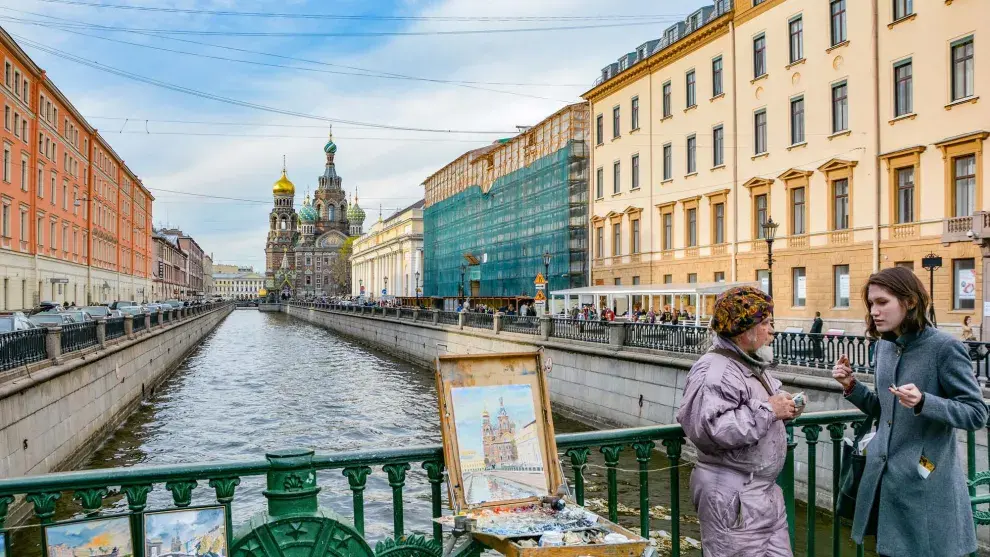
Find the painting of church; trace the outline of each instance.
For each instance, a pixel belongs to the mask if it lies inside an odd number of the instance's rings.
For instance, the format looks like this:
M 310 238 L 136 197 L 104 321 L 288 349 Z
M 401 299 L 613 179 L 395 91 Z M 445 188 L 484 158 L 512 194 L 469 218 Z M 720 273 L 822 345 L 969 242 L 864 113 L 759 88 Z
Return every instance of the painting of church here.
M 206 507 L 145 514 L 145 557 L 227 557 L 226 521 L 223 507 Z

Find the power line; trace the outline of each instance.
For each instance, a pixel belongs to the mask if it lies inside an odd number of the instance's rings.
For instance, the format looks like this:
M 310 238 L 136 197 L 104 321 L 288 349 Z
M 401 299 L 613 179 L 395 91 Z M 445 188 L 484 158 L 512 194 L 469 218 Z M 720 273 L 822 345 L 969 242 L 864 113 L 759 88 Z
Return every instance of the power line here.
M 218 31 L 187 29 L 161 29 L 155 28 L 113 27 L 83 22 L 75 23 L 65 23 L 68 28 L 95 28 L 112 31 L 140 32 L 169 35 L 218 36 L 243 37 L 297 37 L 306 38 L 329 37 L 377 37 L 400 36 L 408 37 L 419 36 L 442 36 L 520 34 L 632 27 L 652 26 L 670 19 L 655 19 L 653 20 L 636 22 L 542 27 L 474 29 L 458 30 L 403 31 L 324 32 L 272 31 Z M 16 22 L 18 18 L 10 18 Z
M 110 130 L 100 130 L 102 135 L 117 134 L 150 135 L 163 135 L 217 137 L 255 138 L 306 139 L 325 139 L 326 135 L 314 136 L 272 134 L 244 134 L 209 132 L 184 132 L 125 130 L 114 131 Z M 458 143 L 470 143 L 484 145 L 491 143 L 486 140 L 454 139 L 424 138 L 352 137 L 342 136 L 334 139 L 382 141 L 417 142 Z
M 586 87 L 588 84 L 564 84 L 529 82 L 502 82 L 467 80 L 455 80 L 412 76 L 404 74 L 370 69 L 353 66 L 303 58 L 289 56 L 266 52 L 192 40 L 147 32 L 128 31 L 91 24 L 98 29 L 109 31 L 119 31 L 154 38 L 226 50 L 307 63 L 329 67 L 335 67 L 391 77 L 420 80 L 437 83 L 475 85 L 520 86 L 545 87 Z M 2 9 L 72 24 L 78 26 L 81 22 L 38 13 L 4 7 L 0 7 Z M 43 26 L 48 22 L 10 18 L 16 22 Z M 65 30 L 67 28 L 51 22 L 51 26 Z
M 435 80 L 423 78 L 393 76 L 319 69 L 256 61 L 231 58 L 185 51 L 121 40 L 67 29 L 61 29 L 68 33 L 123 44 L 188 56 L 252 65 L 319 73 L 369 78 L 434 82 Z M 504 94 L 565 103 L 574 102 L 574 99 L 566 100 L 525 93 L 495 89 L 473 85 L 451 84 L 468 88 Z M 38 23 L 40 27 L 61 28 L 57 25 L 49 25 Z M 1 15 L 0 19 L 4 19 Z
M 90 61 L 21 36 L 11 34 L 22 42 L 37 49 L 61 58 L 125 78 L 181 93 L 236 106 L 306 119 L 322 121 L 330 123 L 342 123 L 371 128 L 436 133 L 462 133 L 495 134 L 502 135 L 519 133 L 515 131 L 461 130 L 411 127 L 357 121 L 326 117 L 272 107 L 205 92 L 144 76 L 99 63 Z
M 73 0 L 36 0 L 47 3 L 106 9 L 117 9 L 135 11 L 200 15 L 247 17 L 259 17 L 293 19 L 308 19 L 402 21 L 438 21 L 451 22 L 480 21 L 485 22 L 500 21 L 581 21 L 622 20 L 663 17 L 663 15 L 616 15 L 562 16 L 391 16 L 368 14 L 347 15 L 343 14 L 308 14 L 265 12 L 252 12 L 154 7 L 88 2 Z

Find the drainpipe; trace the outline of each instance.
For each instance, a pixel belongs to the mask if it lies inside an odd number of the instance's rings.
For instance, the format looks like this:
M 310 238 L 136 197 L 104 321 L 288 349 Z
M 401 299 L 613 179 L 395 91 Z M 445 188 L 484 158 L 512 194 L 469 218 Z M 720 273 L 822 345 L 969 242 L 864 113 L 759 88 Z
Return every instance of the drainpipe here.
M 653 274 L 655 249 L 654 242 L 655 221 L 654 188 L 652 180 L 655 171 L 653 154 L 654 152 L 654 140 L 652 126 L 653 98 L 653 71 L 647 73 L 649 83 L 648 88 L 650 113 L 648 120 L 649 139 L 648 144 L 648 152 L 650 173 L 649 175 L 650 193 L 649 198 L 650 200 L 648 208 L 650 217 L 649 269 L 650 273 L 649 284 L 657 284 Z M 653 295 L 651 293 L 648 306 L 653 309 Z
M 595 202 L 595 181 L 597 174 L 595 167 L 595 148 L 597 144 L 595 136 L 596 125 L 592 102 L 589 98 L 587 102 L 589 122 L 588 127 L 588 139 L 589 153 L 588 178 L 589 208 L 587 218 L 588 241 L 587 259 L 588 263 L 587 268 L 587 281 L 586 286 L 591 286 L 594 284 L 593 273 L 593 264 L 595 244 L 594 228 L 591 220 L 594 211 L 593 209 Z M 470 296 L 470 288 L 467 289 L 466 296 Z
M 730 54 L 732 58 L 732 120 L 733 140 L 732 197 L 733 209 L 732 213 L 733 223 L 733 232 L 730 265 L 730 282 L 737 282 L 738 225 L 739 218 L 738 201 L 739 197 L 738 170 L 739 159 L 738 154 L 738 98 L 737 94 L 738 72 L 736 50 L 735 26 L 734 20 L 729 22 L 730 30 Z
M 881 120 L 880 116 L 879 55 L 878 43 L 879 39 L 878 0 L 871 0 L 872 19 L 871 46 L 873 51 L 872 74 L 877 77 L 873 80 L 875 133 L 873 158 L 874 159 L 875 209 L 873 228 L 874 237 L 873 246 L 873 273 L 880 270 L 880 247 L 881 233 L 880 229 L 881 209 L 881 189 L 880 182 L 881 164 L 879 156 L 881 146 L 880 141 Z

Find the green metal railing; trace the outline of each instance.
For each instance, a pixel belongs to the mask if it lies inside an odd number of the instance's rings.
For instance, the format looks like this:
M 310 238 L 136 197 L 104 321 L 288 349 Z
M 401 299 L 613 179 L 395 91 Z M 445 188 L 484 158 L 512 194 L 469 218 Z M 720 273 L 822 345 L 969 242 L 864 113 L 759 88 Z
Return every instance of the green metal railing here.
M 263 460 L 236 462 L 132 467 L 51 474 L 0 480 L 0 530 L 15 496 L 28 502 L 41 525 L 54 521 L 56 501 L 63 497 L 77 500 L 85 516 L 94 516 L 101 511 L 109 494 L 124 494 L 132 520 L 137 557 L 142 557 L 143 543 L 139 543 L 141 520 L 148 506 L 148 493 L 159 487 L 171 492 L 174 508 L 189 507 L 193 491 L 203 484 L 213 489 L 216 502 L 227 509 L 228 533 L 231 537 L 231 505 L 241 478 L 268 475 L 270 492 L 273 474 L 284 474 L 288 468 L 313 474 L 300 474 L 317 489 L 317 471 L 338 471 L 345 477 L 352 496 L 351 515 L 356 536 L 365 536 L 365 490 L 370 474 L 384 473 L 391 491 L 393 536 L 397 539 L 379 546 L 379 555 L 388 553 L 387 549 L 414 539 L 422 547 L 428 540 L 406 536 L 403 494 L 408 473 L 414 464 L 425 470 L 430 486 L 431 517 L 440 517 L 443 509 L 444 462 L 439 445 L 305 456 L 307 451 L 282 451 Z M 614 522 L 619 518 L 619 455 L 632 450 L 638 464 L 639 532 L 645 536 L 651 535 L 650 484 L 658 479 L 650 477 L 650 464 L 662 446 L 668 466 L 671 555 L 681 555 L 681 525 L 684 517 L 681 502 L 684 433 L 678 425 L 655 426 L 557 435 L 557 445 L 573 474 L 573 497 L 579 505 L 586 503 L 586 473 L 592 453 L 600 453 L 604 459 L 608 518 Z M 809 413 L 788 424 L 787 460 L 778 482 L 784 490 L 792 542 L 795 538 L 795 453 L 799 445 L 794 436 L 796 430 L 803 432 L 808 462 L 814 463 L 821 433 L 826 430 L 832 445 L 832 501 L 821 506 L 833 509 L 838 491 L 840 446 L 847 427 L 865 418 L 858 410 Z M 816 555 L 819 548 L 816 536 L 816 509 L 821 502 L 817 496 L 817 466 L 808 466 L 806 481 L 808 496 L 805 548 L 796 548 L 795 554 Z M 976 475 L 976 436 L 969 435 L 969 469 L 974 505 L 990 503 L 990 496 L 975 494 L 975 486 L 990 484 L 990 472 Z M 839 555 L 844 544 L 839 521 L 832 521 L 831 555 Z M 976 523 L 990 525 L 990 512 L 977 511 Z M 441 528 L 434 524 L 432 532 L 435 542 L 441 539 Z M 278 517 L 269 500 L 270 520 Z M 233 548 L 243 539 L 230 539 Z M 289 465 L 282 462 L 290 452 Z M 863 547 L 858 547 L 857 555 L 863 555 Z M 13 556 L 19 554 L 17 548 L 11 548 Z M 421 555 L 415 551 L 402 555 Z

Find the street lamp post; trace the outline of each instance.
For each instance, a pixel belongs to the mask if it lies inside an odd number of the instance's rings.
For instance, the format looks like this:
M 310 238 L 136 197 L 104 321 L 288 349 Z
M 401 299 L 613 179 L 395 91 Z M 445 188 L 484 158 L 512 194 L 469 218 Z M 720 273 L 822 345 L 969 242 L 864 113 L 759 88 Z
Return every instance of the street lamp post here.
M 551 314 L 551 303 L 550 292 L 549 267 L 551 260 L 551 255 L 549 251 L 546 251 L 543 255 L 543 261 L 545 269 L 544 277 L 546 281 L 545 292 L 547 298 L 546 305 L 546 310 L 547 314 Z
M 929 318 L 933 326 L 937 326 L 935 314 L 934 301 L 934 271 L 938 270 L 943 264 L 942 258 L 933 252 L 922 258 L 922 264 L 923 268 L 929 271 L 930 277 L 930 288 L 929 286 L 930 299 Z
M 771 216 L 762 226 L 768 251 L 767 255 L 768 273 L 768 295 L 773 299 L 773 275 L 772 266 L 774 262 L 772 248 L 776 232 L 779 224 L 774 222 Z
M 419 285 L 420 273 L 418 270 L 415 274 L 415 288 L 416 302 L 416 306 L 419 307 Z
M 464 295 L 464 282 L 466 270 L 466 265 L 461 263 L 460 269 L 461 277 L 460 275 L 459 292 L 459 297 L 463 299 Z

